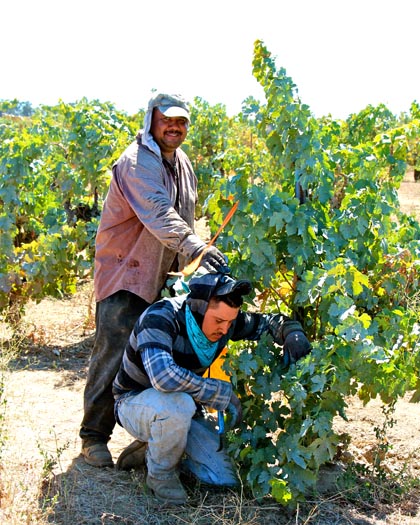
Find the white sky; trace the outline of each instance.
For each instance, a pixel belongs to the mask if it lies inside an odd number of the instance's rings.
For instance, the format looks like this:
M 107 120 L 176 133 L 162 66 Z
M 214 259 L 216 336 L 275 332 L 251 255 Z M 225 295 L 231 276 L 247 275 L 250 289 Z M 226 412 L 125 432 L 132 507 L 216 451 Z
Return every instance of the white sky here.
M 408 111 L 412 100 L 420 101 L 420 0 L 207 0 L 148 0 L 76 0 L 65 2 L 58 0 L 2 0 L 0 6 L 0 99 L 16 99 L 37 104 L 56 104 L 60 99 L 71 103 L 83 97 L 113 102 L 117 108 L 131 113 L 146 107 L 153 90 L 181 93 L 189 99 L 198 96 L 212 104 L 223 103 L 229 114 L 239 113 L 243 100 L 251 94 L 262 101 L 262 89 L 252 75 L 253 44 L 256 39 L 262 40 L 275 59 L 277 68 L 284 67 L 297 86 L 302 102 L 308 104 L 316 117 L 331 113 L 334 118 L 345 118 L 351 113 L 360 111 L 369 104 L 385 103 L 393 113 Z

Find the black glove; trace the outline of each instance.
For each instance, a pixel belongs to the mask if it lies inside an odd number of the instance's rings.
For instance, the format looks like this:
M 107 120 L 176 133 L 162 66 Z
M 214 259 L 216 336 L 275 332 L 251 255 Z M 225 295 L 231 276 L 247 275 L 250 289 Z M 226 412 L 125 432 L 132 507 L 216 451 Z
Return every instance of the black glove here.
M 227 430 L 231 430 L 239 426 L 242 421 L 242 409 L 240 401 L 238 397 L 232 392 L 231 398 L 228 405 L 226 409 L 227 415 L 227 420 L 226 424 Z
M 303 331 L 299 330 L 300 331 L 293 331 L 288 333 L 284 342 L 283 349 L 283 363 L 286 367 L 297 362 L 296 361 L 310 353 L 312 348 L 308 340 Z
M 205 248 L 200 264 L 201 266 L 211 273 L 216 273 L 229 274 L 231 269 L 227 266 L 228 260 L 226 256 L 214 246 L 210 246 L 209 248 Z
M 303 332 L 302 325 L 298 321 L 294 321 L 284 315 L 280 314 L 270 314 L 268 322 L 268 331 L 272 336 L 275 342 L 280 345 L 283 346 L 286 338 L 288 334 L 294 331 L 299 331 Z
M 270 316 L 268 324 L 268 330 L 275 342 L 283 347 L 283 366 L 288 366 L 295 363 L 310 352 L 312 348 L 307 338 L 304 333 L 301 323 L 290 319 L 282 314 L 275 314 Z

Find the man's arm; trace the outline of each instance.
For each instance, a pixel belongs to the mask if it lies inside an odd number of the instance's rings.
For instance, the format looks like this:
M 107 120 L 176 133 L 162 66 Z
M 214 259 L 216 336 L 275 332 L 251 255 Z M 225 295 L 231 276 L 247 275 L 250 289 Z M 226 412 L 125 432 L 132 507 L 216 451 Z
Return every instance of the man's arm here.
M 217 410 L 226 410 L 232 395 L 232 388 L 231 383 L 212 378 L 204 378 L 184 368 L 177 365 L 170 354 L 166 351 L 154 348 L 147 348 L 142 351 L 141 355 L 144 367 L 152 385 L 155 389 L 165 393 L 174 392 L 185 392 L 191 395 L 194 400 Z
M 169 249 L 175 251 L 184 256 L 187 261 L 192 261 L 206 249 L 206 243 L 193 232 L 193 225 L 188 223 L 175 209 L 172 202 L 169 189 L 165 186 L 163 174 L 165 168 L 148 153 L 144 153 L 149 159 L 148 167 L 137 165 L 133 165 L 130 158 L 120 159 L 120 163 L 114 166 L 113 170 L 114 176 L 128 203 L 146 229 L 165 246 Z M 209 271 L 226 271 L 226 261 L 224 255 L 213 245 L 204 254 L 200 264 Z M 191 202 L 189 206 L 195 203 L 196 187 L 191 181 L 185 185 L 184 191 L 190 193 Z M 191 216 L 191 222 L 195 221 L 193 210 Z
M 301 323 L 290 318 L 282 314 L 265 314 L 241 312 L 238 316 L 235 327 L 235 331 L 231 339 L 234 340 L 246 339 L 253 340 L 258 340 L 264 332 L 268 332 L 273 338 L 275 342 L 283 347 L 283 363 L 286 365 L 292 364 L 308 354 L 312 348 L 305 334 Z
M 191 257 L 195 251 L 206 244 L 199 237 L 194 234 L 192 227 L 178 214 L 173 205 L 168 189 L 165 185 L 162 174 L 164 169 L 157 159 L 152 158 L 151 154 L 145 153 L 150 156 L 148 168 L 132 164 L 131 158 L 122 159 L 113 169 L 114 175 L 124 196 L 134 212 L 145 227 L 164 245 L 169 249 L 182 253 L 186 258 Z M 191 186 L 191 199 L 195 202 L 195 187 Z

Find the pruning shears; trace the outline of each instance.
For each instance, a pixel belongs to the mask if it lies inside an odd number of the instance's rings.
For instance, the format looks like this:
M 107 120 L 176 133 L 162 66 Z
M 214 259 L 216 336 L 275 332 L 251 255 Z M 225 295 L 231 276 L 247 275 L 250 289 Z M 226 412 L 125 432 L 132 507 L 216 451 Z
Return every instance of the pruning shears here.
M 223 411 L 219 410 L 218 413 L 218 428 L 219 442 L 219 446 L 217 450 L 217 452 L 221 451 L 223 448 L 224 443 L 222 442 L 224 441 L 225 425 L 224 415 Z

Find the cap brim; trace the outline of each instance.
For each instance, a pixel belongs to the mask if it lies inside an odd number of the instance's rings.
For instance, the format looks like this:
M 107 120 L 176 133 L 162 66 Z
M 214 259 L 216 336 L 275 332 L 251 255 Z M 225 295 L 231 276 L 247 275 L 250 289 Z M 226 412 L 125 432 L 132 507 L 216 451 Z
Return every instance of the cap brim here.
M 225 283 L 221 287 L 216 289 L 215 295 L 220 296 L 227 295 L 234 292 L 241 295 L 248 295 L 251 291 L 252 287 L 250 281 L 246 280 L 237 280 L 239 281 Z
M 183 108 L 178 106 L 158 106 L 159 111 L 166 117 L 181 117 L 186 119 L 189 121 L 190 119 L 189 112 Z

